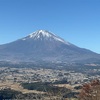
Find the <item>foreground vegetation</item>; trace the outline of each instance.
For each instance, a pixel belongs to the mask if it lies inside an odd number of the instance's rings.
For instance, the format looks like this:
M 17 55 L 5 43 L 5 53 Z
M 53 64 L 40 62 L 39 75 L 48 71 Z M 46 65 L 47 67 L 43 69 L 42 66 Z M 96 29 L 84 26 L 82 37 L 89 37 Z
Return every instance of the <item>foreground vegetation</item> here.
M 100 84 L 99 80 L 90 81 L 92 80 L 92 79 L 100 77 L 100 69 L 87 69 L 80 73 L 81 72 L 75 71 L 71 71 L 59 69 L 59 70 L 54 69 L 36 68 L 25 68 L 23 67 L 19 68 L 1 67 L 0 70 L 0 100 L 5 100 L 5 99 L 9 100 L 9 99 L 13 100 L 14 99 L 18 100 L 20 99 L 27 100 L 31 99 L 32 100 L 100 100 L 99 93 L 100 95 Z M 87 84 L 84 84 L 85 82 Z M 84 85 L 82 86 L 83 83 Z
M 78 93 L 77 92 L 73 92 L 69 89 L 62 87 L 53 86 L 53 84 L 49 83 L 43 83 L 38 82 L 34 83 L 23 83 L 22 86 L 26 89 L 30 90 L 34 90 L 46 92 L 46 94 L 50 97 L 54 96 L 59 97 L 64 99 L 65 98 L 72 98 L 72 97 L 76 98 L 76 96 Z
M 51 83 L 41 83 L 38 82 L 34 83 L 24 83 L 20 84 L 24 87 L 23 88 L 30 90 L 35 90 L 40 91 L 42 92 L 33 93 L 35 92 L 24 93 L 20 91 L 16 90 L 16 91 L 10 88 L 5 88 L 1 90 L 0 91 L 0 100 L 11 99 L 11 100 L 14 99 L 18 99 L 16 100 L 21 99 L 22 99 L 26 100 L 24 99 L 28 100 L 26 99 L 39 100 L 66 100 L 66 98 L 70 98 L 74 97 L 77 98 L 75 97 L 76 93 L 74 92 L 73 92 L 69 89 L 62 87 L 53 86 Z
M 31 90 L 32 90 L 44 91 L 43 95 L 41 92 L 40 94 L 36 93 L 27 93 L 23 94 L 22 92 L 13 90 L 9 88 L 7 88 L 0 90 L 0 100 L 11 99 L 11 100 L 15 99 L 19 100 L 20 99 L 29 100 L 27 99 L 38 100 L 100 100 L 100 81 L 98 80 L 94 80 L 89 83 L 84 84 L 81 89 L 79 94 L 76 92 L 72 92 L 71 90 L 59 87 L 56 87 L 52 85 L 49 83 L 26 83 L 20 84 L 25 88 Z
M 8 89 L 3 89 L 5 90 L 0 90 L 0 100 L 6 100 L 4 99 L 9 100 L 11 100 L 15 99 L 20 100 L 18 99 L 31 100 L 29 99 L 34 100 L 68 100 L 66 98 L 59 96 L 55 96 L 46 94 L 42 94 L 28 93 L 24 94 L 20 92 L 14 90 Z
M 79 100 L 100 100 L 100 81 L 98 80 L 94 80 L 89 83 L 84 84 L 81 91 L 79 96 Z

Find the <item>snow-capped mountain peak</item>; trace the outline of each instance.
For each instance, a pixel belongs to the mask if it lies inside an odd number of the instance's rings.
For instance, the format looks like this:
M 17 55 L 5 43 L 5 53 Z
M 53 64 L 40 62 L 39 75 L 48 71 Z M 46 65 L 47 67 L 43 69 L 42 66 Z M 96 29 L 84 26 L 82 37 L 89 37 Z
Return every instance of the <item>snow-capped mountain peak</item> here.
M 34 38 L 35 37 L 40 38 L 41 36 L 44 37 L 52 37 L 50 36 L 54 35 L 49 32 L 44 30 L 41 30 L 34 32 L 29 35 L 30 38 Z
M 22 39 L 25 40 L 29 39 L 40 40 L 49 40 L 49 41 L 53 40 L 61 42 L 65 44 L 69 45 L 71 44 L 65 41 L 61 38 L 50 32 L 45 30 L 39 30 L 37 31 L 30 34 L 28 34 L 30 35 Z

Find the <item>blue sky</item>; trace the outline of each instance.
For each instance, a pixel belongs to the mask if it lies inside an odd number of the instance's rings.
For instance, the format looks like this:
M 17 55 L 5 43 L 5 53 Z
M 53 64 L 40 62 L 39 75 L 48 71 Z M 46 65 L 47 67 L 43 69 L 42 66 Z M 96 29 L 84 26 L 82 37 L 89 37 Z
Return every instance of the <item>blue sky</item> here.
M 50 31 L 70 42 L 80 47 L 89 49 L 95 52 L 100 53 L 100 0 L 0 0 L 0 44 L 4 44 L 18 39 L 28 35 L 29 34 L 37 30 L 42 29 Z

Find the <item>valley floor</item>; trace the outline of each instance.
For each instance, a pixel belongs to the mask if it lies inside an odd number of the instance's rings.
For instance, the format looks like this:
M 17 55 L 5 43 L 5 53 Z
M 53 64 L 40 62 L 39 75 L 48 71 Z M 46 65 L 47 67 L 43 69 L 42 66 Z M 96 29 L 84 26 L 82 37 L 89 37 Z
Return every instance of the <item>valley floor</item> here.
M 93 69 L 89 71 L 90 70 L 83 72 L 79 72 L 64 70 L 49 69 L 39 68 L 17 68 L 5 67 L 1 67 L 0 70 L 0 91 L 7 89 L 9 89 L 21 92 L 23 96 L 23 97 L 28 94 L 36 94 L 35 97 L 38 94 L 42 96 L 43 100 L 62 100 L 77 100 L 77 95 L 80 91 L 82 84 L 86 83 L 84 82 L 89 82 L 91 80 L 96 78 L 100 79 L 100 75 L 98 74 L 100 70 L 100 69 Z M 36 87 L 40 87 L 37 89 L 38 88 L 33 88 L 34 85 L 36 85 Z M 56 91 L 55 93 L 55 89 L 59 91 L 58 92 Z M 62 89 L 66 89 L 64 90 L 62 92 Z M 45 86 L 42 89 L 41 87 Z M 43 89 L 44 89 L 46 90 L 44 91 Z M 52 99 L 49 98 L 53 97 L 52 98 Z M 40 90 L 38 89 L 40 88 Z M 35 98 L 34 100 L 36 100 Z M 39 100 L 38 98 L 37 100 Z M 45 83 L 47 84 L 44 84 Z M 67 92 L 64 92 L 65 91 Z M 71 99 L 68 99 L 69 98 Z

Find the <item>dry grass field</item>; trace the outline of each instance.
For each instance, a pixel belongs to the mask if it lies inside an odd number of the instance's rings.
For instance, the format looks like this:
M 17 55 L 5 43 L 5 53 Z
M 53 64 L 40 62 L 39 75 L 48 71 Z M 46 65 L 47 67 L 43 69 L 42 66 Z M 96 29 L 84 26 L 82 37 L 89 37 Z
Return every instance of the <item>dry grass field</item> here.
M 25 89 L 18 83 L 14 83 L 6 82 L 2 82 L 4 83 L 0 83 L 0 89 L 10 88 L 14 90 L 22 92 L 23 94 L 27 93 L 31 93 L 44 94 L 46 92 L 42 92 L 34 90 L 29 90 Z

